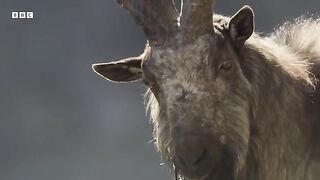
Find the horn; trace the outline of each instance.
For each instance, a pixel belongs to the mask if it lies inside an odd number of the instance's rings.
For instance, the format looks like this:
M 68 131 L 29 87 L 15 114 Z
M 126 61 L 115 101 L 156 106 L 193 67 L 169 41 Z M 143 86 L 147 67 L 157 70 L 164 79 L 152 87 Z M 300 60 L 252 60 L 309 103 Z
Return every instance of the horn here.
M 177 32 L 178 26 L 178 20 L 179 14 L 174 4 L 173 0 L 117 0 L 117 2 L 133 16 L 135 20 L 138 24 L 142 26 L 143 30 L 149 41 L 150 45 L 157 46 L 162 45 L 168 40 Z
M 193 40 L 199 37 L 200 36 L 210 32 L 213 30 L 213 10 L 214 0 L 184 0 L 182 1 L 181 10 L 181 14 L 179 19 L 180 21 L 181 29 L 184 35 L 183 36 L 189 40 Z

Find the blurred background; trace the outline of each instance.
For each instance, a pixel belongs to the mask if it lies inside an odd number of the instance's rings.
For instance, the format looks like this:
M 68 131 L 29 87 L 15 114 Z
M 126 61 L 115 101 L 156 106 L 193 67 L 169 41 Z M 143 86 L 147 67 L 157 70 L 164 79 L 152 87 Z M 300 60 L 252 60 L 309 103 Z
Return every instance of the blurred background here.
M 130 84 L 113 84 L 94 74 L 91 69 L 91 63 L 106 62 L 140 54 L 143 50 L 146 39 L 141 30 L 127 13 L 118 6 L 114 0 L 0 0 L 0 156 L 0 180 L 122 180 L 126 179 L 135 180 L 167 180 L 172 177 L 166 166 L 160 166 L 161 160 L 152 143 L 148 143 L 152 138 L 152 127 L 146 117 L 142 97 L 145 90 L 142 84 L 138 82 Z M 291 20 L 303 14 L 319 14 L 320 6 L 320 0 L 217 0 L 214 12 L 226 15 L 232 15 L 245 4 L 249 4 L 255 10 L 257 31 L 270 32 L 276 27 L 286 21 Z M 34 19 L 11 19 L 11 11 L 34 11 Z

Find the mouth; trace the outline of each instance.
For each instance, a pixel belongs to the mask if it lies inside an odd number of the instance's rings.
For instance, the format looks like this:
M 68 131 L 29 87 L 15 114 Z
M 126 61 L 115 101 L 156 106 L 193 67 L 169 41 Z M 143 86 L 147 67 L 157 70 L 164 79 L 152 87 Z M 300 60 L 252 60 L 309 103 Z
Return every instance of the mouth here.
M 222 180 L 220 179 L 227 180 L 234 180 L 234 162 L 230 155 L 226 151 L 224 152 L 218 156 L 218 159 L 208 158 L 207 158 L 201 162 L 205 165 L 203 166 L 197 166 L 199 167 L 193 169 L 191 168 L 183 168 L 180 166 L 176 166 L 174 163 L 175 169 L 174 169 L 176 176 L 176 180 Z
M 185 173 L 183 173 L 178 169 L 175 170 L 175 180 L 210 180 L 215 171 L 215 170 L 216 169 L 212 168 L 213 169 L 208 172 L 202 174 L 198 174 L 196 177 L 195 175 L 191 176 Z
M 215 165 L 213 159 L 207 157 L 209 156 L 207 151 L 203 151 L 201 155 L 195 160 L 193 165 L 186 166 L 186 164 L 183 164 L 183 162 L 181 159 L 180 163 L 174 163 L 175 169 L 175 173 L 180 175 L 180 176 L 184 177 L 189 180 L 204 180 L 208 179 L 209 176 L 215 172 Z M 179 178 L 182 179 L 184 178 Z
M 212 167 L 212 169 L 207 172 L 202 174 L 198 174 L 197 176 L 191 176 L 182 172 L 178 169 L 175 170 L 175 180 L 222 180 L 220 179 L 227 180 L 234 180 L 234 177 L 232 171 L 230 171 L 230 168 L 220 167 Z

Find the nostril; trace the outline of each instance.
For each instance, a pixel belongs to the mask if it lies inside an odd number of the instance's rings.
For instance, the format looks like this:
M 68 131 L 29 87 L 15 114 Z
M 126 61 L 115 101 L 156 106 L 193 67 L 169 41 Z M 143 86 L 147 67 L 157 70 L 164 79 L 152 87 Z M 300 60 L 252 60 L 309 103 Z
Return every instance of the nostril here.
M 200 163 L 206 158 L 208 153 L 207 150 L 208 149 L 203 149 L 203 150 L 199 156 L 193 163 L 193 165 L 196 165 Z

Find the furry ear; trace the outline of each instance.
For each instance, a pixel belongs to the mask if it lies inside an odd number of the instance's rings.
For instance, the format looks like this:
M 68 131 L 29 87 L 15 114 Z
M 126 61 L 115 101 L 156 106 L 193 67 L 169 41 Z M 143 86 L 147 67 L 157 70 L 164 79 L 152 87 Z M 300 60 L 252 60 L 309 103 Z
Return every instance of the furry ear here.
M 235 15 L 234 14 L 231 18 L 228 24 L 228 27 L 230 35 L 233 41 L 237 44 L 243 44 L 252 34 L 254 30 L 254 13 L 252 9 L 248 5 L 244 5 Z
M 93 63 L 92 68 L 96 73 L 110 81 L 117 82 L 130 82 L 135 81 L 141 79 L 142 75 L 141 65 L 142 61 L 142 57 L 131 57 L 133 58 L 129 58 L 118 61 L 107 63 L 102 63 L 94 64 Z

